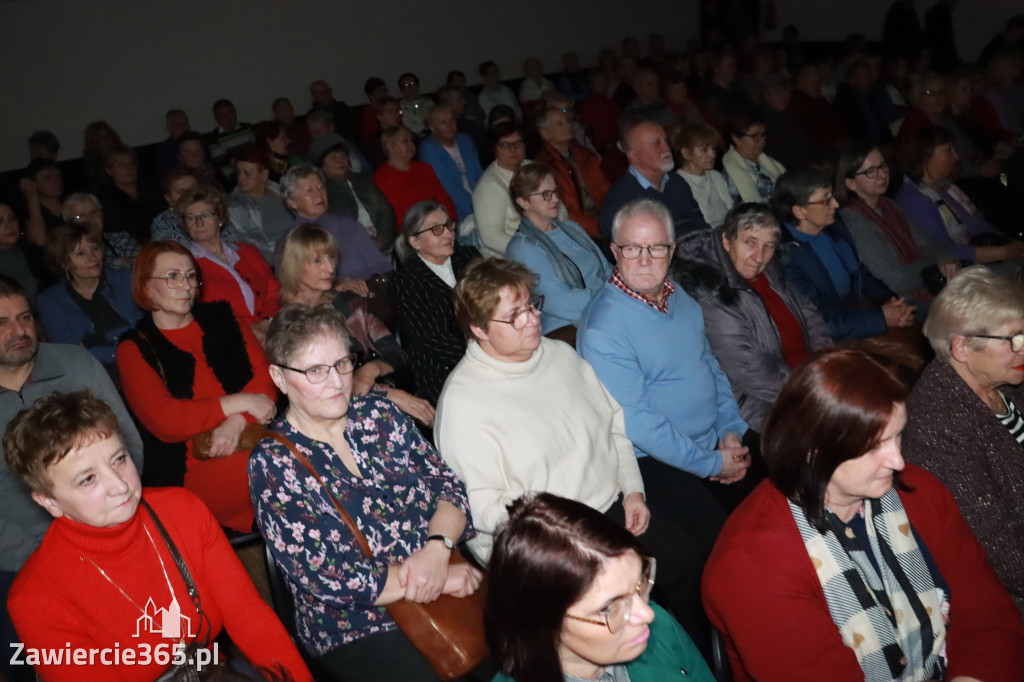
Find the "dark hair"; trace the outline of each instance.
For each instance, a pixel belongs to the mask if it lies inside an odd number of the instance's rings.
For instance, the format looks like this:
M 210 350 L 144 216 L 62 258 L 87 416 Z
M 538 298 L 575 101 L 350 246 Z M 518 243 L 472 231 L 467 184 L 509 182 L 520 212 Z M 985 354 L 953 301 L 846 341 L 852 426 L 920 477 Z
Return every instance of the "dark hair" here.
M 514 121 L 501 121 L 492 127 L 490 131 L 491 149 L 497 148 L 499 141 L 516 133 L 518 133 L 525 138 L 522 127 Z
M 479 74 L 481 77 L 485 76 L 487 71 L 488 71 L 492 68 L 496 68 L 498 66 L 494 61 L 489 60 L 481 62 L 478 68 Z
M 464 72 L 457 70 L 452 70 L 447 73 L 446 79 L 446 83 L 451 83 L 451 81 L 457 77 L 461 77 L 465 80 L 466 76 Z
M 918 130 L 913 137 L 904 158 L 904 170 L 910 177 L 919 178 L 923 176 L 928 163 L 937 149 L 945 145 L 956 143 L 953 135 L 948 129 L 938 126 L 928 126 Z
M 194 170 L 181 166 L 175 166 L 162 175 L 160 181 L 162 190 L 164 194 L 168 194 L 173 183 L 184 177 L 192 177 L 199 183 L 199 178 Z
M 271 163 L 269 151 L 264 146 L 256 144 L 249 144 L 240 149 L 235 155 L 235 162 L 244 162 L 256 164 L 263 170 L 271 170 Z
M 508 105 L 499 104 L 493 107 L 489 112 L 487 122 L 489 126 L 494 126 L 496 121 L 500 122 L 503 119 L 509 119 L 515 122 L 516 118 L 515 111 Z
M 289 97 L 279 97 L 273 101 L 271 107 L 272 107 L 272 111 L 277 108 L 281 104 L 286 103 L 291 103 Z
M 860 167 L 869 155 L 878 148 L 868 143 L 855 143 L 842 150 L 837 163 L 833 190 L 836 198 L 840 205 L 847 205 L 856 197 L 855 193 L 846 186 L 845 181 L 854 178 Z
M 219 109 L 224 109 L 228 107 L 234 108 L 232 101 L 228 99 L 219 99 L 212 105 L 212 109 L 215 113 Z
M 887 425 L 897 403 L 905 403 L 908 393 L 907 387 L 865 353 L 849 349 L 832 349 L 816 354 L 793 373 L 785 383 L 765 424 L 761 442 L 762 453 L 771 481 L 779 491 L 802 509 L 809 523 L 823 533 L 827 530 L 825 514 L 825 492 L 836 469 L 844 462 L 860 457 L 874 448 Z
M 344 153 L 347 158 L 351 159 L 351 156 L 347 146 L 344 142 L 340 142 L 326 148 L 322 153 L 318 155 L 314 161 L 317 168 L 323 168 L 323 164 L 327 156 L 333 153 L 338 152 Z
M 372 76 L 367 78 L 363 87 L 364 92 L 368 97 L 371 96 L 374 91 L 381 86 L 386 86 L 386 83 L 380 77 Z
M 27 140 L 28 145 L 41 148 L 48 153 L 55 155 L 60 151 L 60 143 L 58 138 L 52 131 L 46 130 L 41 130 L 33 133 Z
M 564 679 L 558 654 L 558 644 L 566 612 L 587 592 L 606 561 L 633 551 L 642 559 L 649 554 L 637 539 L 623 527 L 587 505 L 548 493 L 540 493 L 531 498 L 522 497 L 509 504 L 509 519 L 496 535 L 489 567 L 490 584 L 487 591 L 484 616 L 487 641 L 502 670 L 515 679 L 536 682 L 556 682 Z
M 760 112 L 754 109 L 742 109 L 733 114 L 729 121 L 728 130 L 730 139 L 734 137 L 739 137 L 750 127 L 757 124 L 765 125 L 765 118 Z
M 270 141 L 278 138 L 281 134 L 285 132 L 285 127 L 283 123 L 275 119 L 262 121 L 257 124 L 255 130 L 255 143 L 258 147 L 268 150 Z
M 205 151 L 207 148 L 203 135 L 195 131 L 189 131 L 178 137 L 175 143 L 176 145 L 176 149 L 180 151 L 181 147 L 186 143 L 192 141 L 198 141 L 203 147 Z
M 32 159 L 26 167 L 25 172 L 25 177 L 34 180 L 39 173 L 44 170 L 53 168 L 60 169 L 59 164 L 55 161 L 51 159 L 38 157 Z
M 117 144 L 105 153 L 103 157 L 104 166 L 108 168 L 116 157 L 129 156 L 134 160 L 137 159 L 137 154 L 133 148 L 124 144 Z
M 409 72 L 405 72 L 399 76 L 397 81 L 399 89 L 401 89 L 401 85 L 403 81 L 410 78 L 415 81 L 416 85 L 420 85 L 420 80 L 416 74 Z
M 187 114 L 183 109 L 177 108 L 168 110 L 165 114 L 165 120 L 169 120 L 173 117 L 184 116 L 187 118 Z
M 70 254 L 74 252 L 78 245 L 84 239 L 102 248 L 104 247 L 101 230 L 87 222 L 66 225 L 60 225 L 48 233 L 44 256 L 46 265 L 58 278 L 67 276 L 70 281 L 69 264 Z
M 825 187 L 832 188 L 832 183 L 829 177 L 819 170 L 812 168 L 799 168 L 799 169 L 787 171 L 777 180 L 771 200 L 771 207 L 782 222 L 793 224 L 797 221 L 791 209 L 795 206 L 803 206 L 818 189 Z
M 13 278 L 0 273 L 0 299 L 9 298 L 16 296 L 20 296 L 27 301 L 28 297 L 26 292 L 22 284 Z

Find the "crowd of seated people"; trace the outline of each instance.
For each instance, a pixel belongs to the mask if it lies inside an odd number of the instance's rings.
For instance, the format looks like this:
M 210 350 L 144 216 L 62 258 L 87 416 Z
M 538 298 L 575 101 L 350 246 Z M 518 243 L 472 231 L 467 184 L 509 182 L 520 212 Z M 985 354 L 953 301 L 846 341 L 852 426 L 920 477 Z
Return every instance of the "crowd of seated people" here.
M 432 95 L 412 71 L 391 82 L 367 77 L 361 109 L 339 101 L 327 81 L 313 81 L 305 117 L 285 97 L 273 100 L 267 121 L 244 123 L 230 99 L 213 103 L 214 130 L 196 133 L 182 109 L 166 112 L 167 138 L 150 149 L 129 147 L 106 120 L 87 125 L 81 164 L 58 163 L 59 141 L 43 132 L 30 137 L 31 163 L 0 197 L 0 430 L 10 428 L 0 453 L 0 593 L 0 640 L 48 646 L 54 627 L 98 629 L 37 616 L 55 601 L 70 610 L 121 598 L 110 620 L 127 619 L 140 579 L 125 568 L 131 556 L 175 557 L 155 514 L 181 516 L 167 525 L 207 598 L 210 635 L 225 629 L 252 664 L 291 679 L 359 679 L 436 679 L 433 669 L 388 614 L 390 603 L 470 596 L 494 560 L 487 634 L 503 679 L 654 675 L 667 664 L 706 679 L 717 628 L 736 679 L 1019 679 L 1024 672 L 1018 484 L 1023 427 L 1017 390 L 1024 378 L 1024 96 L 1024 19 L 1014 18 L 978 65 L 928 59 L 927 47 L 883 53 L 856 36 L 810 61 L 800 44 L 709 41 L 681 54 L 653 34 L 646 56 L 635 39 L 601 53 L 590 71 L 567 52 L 564 74 L 545 74 L 540 60 L 526 55 L 521 82 L 506 83 L 496 62 L 480 63 L 478 89 L 458 70 Z M 225 536 L 263 537 L 295 606 L 285 619 L 303 660 L 249 586 Z M 525 587 L 526 570 L 545 572 L 543 551 L 572 553 L 576 572 L 541 609 L 524 603 L 559 586 Z M 83 598 L 46 583 L 63 570 L 91 587 Z M 371 546 L 365 556 L 339 516 L 343 507 Z M 531 633 L 509 615 L 518 608 L 546 620 Z M 65 570 L 55 553 L 70 543 L 83 559 Z M 548 537 L 529 530 L 532 515 L 546 520 Z M 549 640 L 531 652 L 520 648 L 538 632 Z M 905 421 L 908 437 L 907 466 L 898 445 Z M 577 524 L 581 534 L 558 535 L 560 523 Z M 23 674 L 0 663 L 0 682 Z M 853 589 L 860 610 L 843 611 Z M 478 567 L 451 560 L 462 550 Z

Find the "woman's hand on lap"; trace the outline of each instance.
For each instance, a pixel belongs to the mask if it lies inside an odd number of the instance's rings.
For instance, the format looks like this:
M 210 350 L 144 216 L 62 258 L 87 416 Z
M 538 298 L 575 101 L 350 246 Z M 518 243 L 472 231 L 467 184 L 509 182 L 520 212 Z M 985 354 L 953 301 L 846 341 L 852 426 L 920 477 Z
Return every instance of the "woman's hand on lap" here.
M 213 429 L 210 448 L 210 457 L 226 457 L 237 451 L 242 433 L 246 426 L 246 420 L 242 415 L 236 414 L 228 417 L 218 426 Z
M 390 389 L 387 393 L 387 397 L 402 411 L 411 416 L 416 420 L 427 426 L 433 426 L 435 415 L 435 408 L 427 401 L 412 395 L 405 391 L 400 389 Z
M 448 578 L 448 566 L 451 553 L 441 542 L 431 541 L 408 557 L 399 567 L 399 580 L 407 600 L 424 603 L 434 601 L 440 596 Z
M 476 592 L 482 581 L 483 573 L 468 563 L 458 563 L 449 565 L 447 578 L 442 593 L 460 598 L 469 596 Z

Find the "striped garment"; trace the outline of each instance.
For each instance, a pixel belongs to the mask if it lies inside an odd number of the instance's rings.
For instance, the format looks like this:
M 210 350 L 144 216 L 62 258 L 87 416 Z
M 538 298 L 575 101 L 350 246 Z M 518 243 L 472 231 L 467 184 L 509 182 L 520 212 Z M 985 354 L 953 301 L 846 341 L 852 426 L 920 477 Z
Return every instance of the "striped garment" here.
M 1006 414 L 997 416 L 1001 424 L 1009 431 L 1011 435 L 1019 444 L 1024 445 L 1024 420 L 1012 400 L 1008 399 L 1005 395 L 1000 394 L 1008 408 Z

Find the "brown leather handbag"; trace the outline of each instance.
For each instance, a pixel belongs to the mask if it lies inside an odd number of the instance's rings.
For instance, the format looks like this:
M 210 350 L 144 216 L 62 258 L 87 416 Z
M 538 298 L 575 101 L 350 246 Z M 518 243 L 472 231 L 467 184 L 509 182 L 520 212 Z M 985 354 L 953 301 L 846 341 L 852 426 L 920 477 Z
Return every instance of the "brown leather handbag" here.
M 488 656 L 483 624 L 484 582 L 474 594 L 463 598 L 445 595 L 430 603 L 418 603 L 402 599 L 385 606 L 400 629 L 425 658 L 440 678 L 450 680 L 467 675 L 481 665 Z M 370 547 L 354 521 L 339 503 L 323 480 L 303 454 L 284 435 L 269 431 L 266 435 L 286 446 L 297 460 L 314 476 L 367 557 L 373 557 Z M 451 563 L 462 563 L 466 561 L 456 550 L 451 556 Z
M 266 426 L 258 423 L 247 424 L 241 435 L 236 452 L 252 450 L 261 439 L 268 434 Z M 192 453 L 197 460 L 205 460 L 210 459 L 210 449 L 212 442 L 212 429 L 200 433 L 192 437 L 191 441 L 193 446 Z

